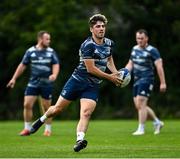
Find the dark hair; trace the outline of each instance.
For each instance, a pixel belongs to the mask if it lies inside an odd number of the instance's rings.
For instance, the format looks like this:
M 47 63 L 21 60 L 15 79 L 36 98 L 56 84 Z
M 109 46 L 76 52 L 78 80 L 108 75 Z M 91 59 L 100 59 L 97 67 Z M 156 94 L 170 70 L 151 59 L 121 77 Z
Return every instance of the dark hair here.
M 106 25 L 108 23 L 107 19 L 104 15 L 100 14 L 96 14 L 92 16 L 89 18 L 89 23 L 90 27 L 92 27 L 98 22 L 96 21 L 101 21 Z
M 148 38 L 148 32 L 144 29 L 140 29 L 135 32 L 138 33 L 142 34 L 143 32 Z
M 41 38 L 45 33 L 50 34 L 48 31 L 41 30 L 43 31 L 39 31 L 37 34 L 37 38 Z

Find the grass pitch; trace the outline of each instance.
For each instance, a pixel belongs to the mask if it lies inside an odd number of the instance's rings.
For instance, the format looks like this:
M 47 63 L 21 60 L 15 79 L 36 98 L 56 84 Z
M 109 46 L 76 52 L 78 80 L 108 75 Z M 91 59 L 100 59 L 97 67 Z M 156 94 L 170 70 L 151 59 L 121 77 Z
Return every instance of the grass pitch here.
M 23 128 L 23 122 L 13 122 L 9 121 L 4 122 L 0 122 L 0 158 L 180 158 L 180 122 L 175 120 L 171 121 L 165 121 L 165 125 L 160 135 L 153 135 L 153 127 L 151 122 L 147 122 L 146 127 L 146 134 L 142 136 L 131 136 L 132 132 L 136 129 L 137 125 L 137 121 L 129 120 L 105 120 L 101 121 L 91 120 L 88 131 L 86 135 L 86 139 L 88 140 L 88 144 L 87 148 L 77 153 L 73 151 L 73 146 L 75 142 L 76 136 L 75 132 L 76 128 L 77 121 L 53 121 L 53 135 L 50 137 L 43 137 L 43 127 L 34 135 L 24 137 L 18 136 L 19 131 Z

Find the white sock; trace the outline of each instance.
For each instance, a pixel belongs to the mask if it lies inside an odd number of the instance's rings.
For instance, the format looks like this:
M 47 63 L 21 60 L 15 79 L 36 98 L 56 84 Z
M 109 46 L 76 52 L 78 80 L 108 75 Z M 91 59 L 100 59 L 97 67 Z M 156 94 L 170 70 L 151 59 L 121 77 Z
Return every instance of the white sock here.
M 51 124 L 45 124 L 45 131 L 50 131 L 51 133 Z
M 160 120 L 157 118 L 155 118 L 154 121 L 156 123 L 160 123 Z
M 47 118 L 48 117 L 44 114 L 40 119 L 41 122 L 45 122 L 45 121 Z
M 77 142 L 79 140 L 83 140 L 85 136 L 85 133 L 83 132 L 77 132 Z
M 24 128 L 28 130 L 32 129 L 31 128 L 31 122 L 24 122 Z
M 138 127 L 138 131 L 144 131 L 144 124 L 142 124 L 140 123 Z

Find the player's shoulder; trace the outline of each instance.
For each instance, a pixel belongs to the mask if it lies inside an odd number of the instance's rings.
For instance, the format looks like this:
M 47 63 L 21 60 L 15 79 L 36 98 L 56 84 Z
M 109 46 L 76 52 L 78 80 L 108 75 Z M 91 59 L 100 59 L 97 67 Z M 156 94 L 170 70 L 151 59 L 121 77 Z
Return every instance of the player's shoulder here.
M 86 38 L 82 44 L 93 44 L 94 42 L 92 38 L 93 37 L 89 37 L 87 38 Z
M 36 50 L 35 46 L 31 46 L 31 47 L 27 49 L 27 52 L 32 52 L 36 51 Z
M 105 44 L 109 45 L 110 46 L 114 46 L 114 41 L 110 39 L 105 37 L 104 40 Z
M 151 45 L 149 45 L 146 47 L 146 51 L 150 52 L 152 54 L 159 54 L 159 52 L 157 48 Z
M 154 47 L 155 46 L 149 45 L 144 49 L 149 52 L 156 50 L 158 49 Z M 139 46 L 140 45 L 135 45 L 135 47 L 134 45 L 132 49 L 135 50 L 141 50 Z
M 30 46 L 32 47 L 28 48 L 26 52 L 32 53 L 33 52 L 37 51 L 37 48 L 34 46 Z M 46 50 L 48 52 L 54 52 L 54 49 L 50 47 L 47 47 Z
M 132 47 L 132 50 L 136 50 L 140 49 L 138 45 L 136 45 Z
M 92 37 L 88 37 L 82 44 L 83 45 L 97 45 L 93 39 Z M 112 45 L 114 45 L 114 41 L 110 39 L 105 37 L 104 39 L 104 43 L 111 46 Z
M 87 48 L 91 47 L 94 47 L 94 42 L 92 38 L 90 37 L 88 37 L 88 38 L 84 40 L 85 41 L 81 44 L 81 48 L 84 48 L 89 47 Z
M 54 49 L 50 47 L 48 47 L 45 49 L 49 52 L 54 52 Z
M 150 45 L 149 44 L 146 48 L 147 51 L 157 50 L 154 46 Z

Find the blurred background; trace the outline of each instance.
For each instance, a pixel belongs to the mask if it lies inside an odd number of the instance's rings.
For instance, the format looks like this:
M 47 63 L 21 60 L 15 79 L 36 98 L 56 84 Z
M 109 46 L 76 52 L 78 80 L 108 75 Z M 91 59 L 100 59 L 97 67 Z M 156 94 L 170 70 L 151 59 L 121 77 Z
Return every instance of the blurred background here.
M 96 13 L 104 14 L 108 19 L 107 33 L 106 36 L 114 41 L 116 45 L 115 50 L 114 57 L 117 68 L 121 68 L 125 66 L 129 58 L 132 46 L 136 45 L 135 38 L 135 30 L 143 28 L 149 32 L 150 39 L 149 43 L 158 48 L 164 61 L 164 66 L 168 88 L 165 94 L 159 94 L 159 81 L 156 75 L 156 82 L 154 90 L 150 100 L 150 104 L 159 117 L 166 119 L 180 118 L 180 52 L 180 0 L 159 0 L 157 1 L 147 0 L 65 0 L 1 0 L 0 5 L 0 120 L 23 120 L 23 102 L 24 90 L 28 81 L 29 75 L 29 70 L 26 70 L 22 76 L 18 79 L 14 89 L 9 89 L 5 86 L 11 78 L 16 68 L 21 61 L 26 49 L 36 44 L 36 36 L 38 31 L 43 30 L 48 30 L 51 34 L 52 40 L 51 45 L 56 51 L 61 61 L 61 70 L 59 76 L 54 85 L 53 104 L 55 103 L 63 86 L 79 62 L 78 50 L 82 42 L 90 35 L 88 23 L 89 17 Z M 104 81 L 101 86 L 99 101 L 96 110 L 93 115 L 92 119 L 130 119 L 137 118 L 137 113 L 134 107 L 132 97 L 132 81 L 126 88 L 120 88 L 116 87 L 110 82 Z M 70 105 L 62 114 L 57 116 L 57 119 L 77 119 L 79 116 L 79 101 L 77 100 Z M 39 102 L 34 107 L 34 118 L 40 115 L 40 111 Z

